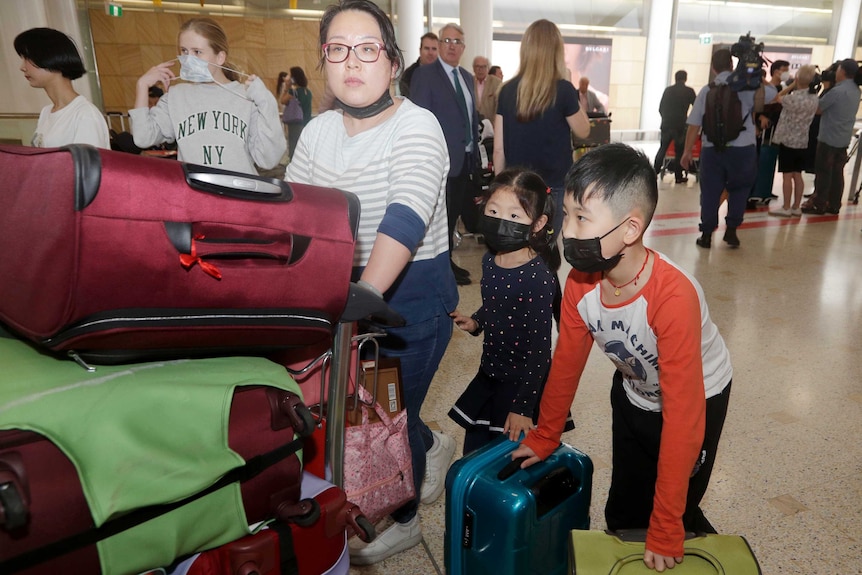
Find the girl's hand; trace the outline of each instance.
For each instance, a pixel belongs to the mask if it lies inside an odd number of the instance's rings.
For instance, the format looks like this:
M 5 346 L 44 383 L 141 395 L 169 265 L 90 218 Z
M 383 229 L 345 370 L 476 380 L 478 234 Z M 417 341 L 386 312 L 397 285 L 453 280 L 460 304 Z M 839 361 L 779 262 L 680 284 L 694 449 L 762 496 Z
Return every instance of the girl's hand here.
M 257 75 L 251 74 L 253 75 L 248 76 L 246 80 L 244 81 L 244 85 L 249 88 L 256 79 L 257 79 Z
M 508 438 L 512 441 L 519 441 L 521 431 L 526 436 L 533 427 L 533 423 L 531 418 L 510 412 L 507 417 L 503 431 L 508 434 Z
M 457 309 L 449 314 L 456 326 L 460 329 L 467 332 L 475 332 L 478 328 L 478 322 L 471 317 L 462 315 Z
M 156 84 L 160 82 L 164 85 L 166 92 L 172 80 L 176 79 L 176 76 L 171 69 L 177 61 L 171 60 L 157 65 L 153 67 L 138 79 L 138 87 L 145 91 Z

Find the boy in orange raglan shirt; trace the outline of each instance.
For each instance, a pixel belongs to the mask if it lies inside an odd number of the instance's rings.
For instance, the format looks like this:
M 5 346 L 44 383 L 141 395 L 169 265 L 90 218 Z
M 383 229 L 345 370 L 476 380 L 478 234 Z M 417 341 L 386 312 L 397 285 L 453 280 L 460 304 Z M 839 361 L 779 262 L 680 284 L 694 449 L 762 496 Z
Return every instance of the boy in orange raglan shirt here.
M 562 232 L 565 259 L 574 267 L 565 284 L 559 338 L 541 403 L 538 428 L 530 432 L 511 457 L 528 457 L 522 468 L 545 458 L 556 449 L 593 342 L 609 357 L 616 367 L 611 391 L 613 450 L 613 469 L 605 516 L 609 530 L 647 528 L 645 564 L 659 572 L 682 562 L 685 531 L 716 532 L 698 508 L 709 481 L 728 405 L 732 374 L 728 349 L 710 318 L 703 291 L 697 281 L 661 254 L 643 246 L 643 235 L 655 211 L 658 193 L 654 171 L 645 155 L 621 143 L 600 147 L 581 158 L 567 174 Z

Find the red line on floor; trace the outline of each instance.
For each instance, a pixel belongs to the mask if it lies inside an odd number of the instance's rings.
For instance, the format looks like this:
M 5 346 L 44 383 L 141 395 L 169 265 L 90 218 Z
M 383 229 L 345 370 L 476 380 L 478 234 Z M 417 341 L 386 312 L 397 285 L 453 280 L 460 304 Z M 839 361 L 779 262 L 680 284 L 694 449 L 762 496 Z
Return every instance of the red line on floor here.
M 854 212 L 837 215 L 832 214 L 816 215 L 804 215 L 800 218 L 774 218 L 744 222 L 740 228 L 745 229 L 769 227 L 792 225 L 800 225 L 830 222 L 836 221 L 839 219 L 845 220 L 854 219 L 862 219 L 862 212 Z M 687 226 L 683 227 L 664 229 L 648 229 L 645 236 L 650 237 L 690 234 L 699 232 L 698 226 Z M 723 229 L 722 225 L 719 229 Z

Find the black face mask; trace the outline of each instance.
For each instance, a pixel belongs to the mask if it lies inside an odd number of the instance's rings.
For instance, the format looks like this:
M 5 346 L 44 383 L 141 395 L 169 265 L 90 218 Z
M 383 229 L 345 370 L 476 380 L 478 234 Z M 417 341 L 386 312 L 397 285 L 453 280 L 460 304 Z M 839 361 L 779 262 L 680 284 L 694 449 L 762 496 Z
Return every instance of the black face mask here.
M 575 269 L 581 272 L 587 273 L 604 272 L 614 268 L 622 258 L 622 252 L 607 259 L 603 257 L 602 252 L 601 240 L 628 221 L 628 218 L 603 235 L 590 239 L 563 238 L 563 250 L 566 261 Z
M 360 108 L 350 106 L 336 99 L 336 106 L 340 107 L 347 114 L 358 119 L 363 119 L 375 116 L 394 104 L 388 88 L 378 100 L 368 106 Z
M 531 226 L 482 214 L 479 219 L 478 226 L 478 232 L 483 234 L 486 245 L 494 251 L 500 253 L 513 252 L 528 246 L 531 232 Z

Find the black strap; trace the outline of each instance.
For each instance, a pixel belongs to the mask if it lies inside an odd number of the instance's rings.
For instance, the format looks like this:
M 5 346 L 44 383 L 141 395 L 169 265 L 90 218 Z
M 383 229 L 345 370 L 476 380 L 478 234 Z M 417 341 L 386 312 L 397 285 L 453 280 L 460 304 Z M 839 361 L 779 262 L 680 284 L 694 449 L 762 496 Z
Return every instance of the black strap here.
M 7 574 L 15 573 L 82 548 L 89 546 L 182 507 L 217 491 L 235 482 L 244 482 L 255 477 L 268 468 L 292 455 L 303 447 L 303 438 L 298 438 L 269 452 L 251 458 L 243 465 L 229 471 L 216 482 L 206 489 L 182 499 L 171 503 L 153 505 L 137 509 L 127 514 L 107 522 L 100 526 L 27 552 L 0 563 L 0 573 Z
M 300 575 L 298 564 L 298 560 L 295 549 L 291 526 L 280 521 L 276 521 L 267 526 L 271 529 L 275 531 L 278 535 L 280 558 L 280 566 L 279 575 Z

